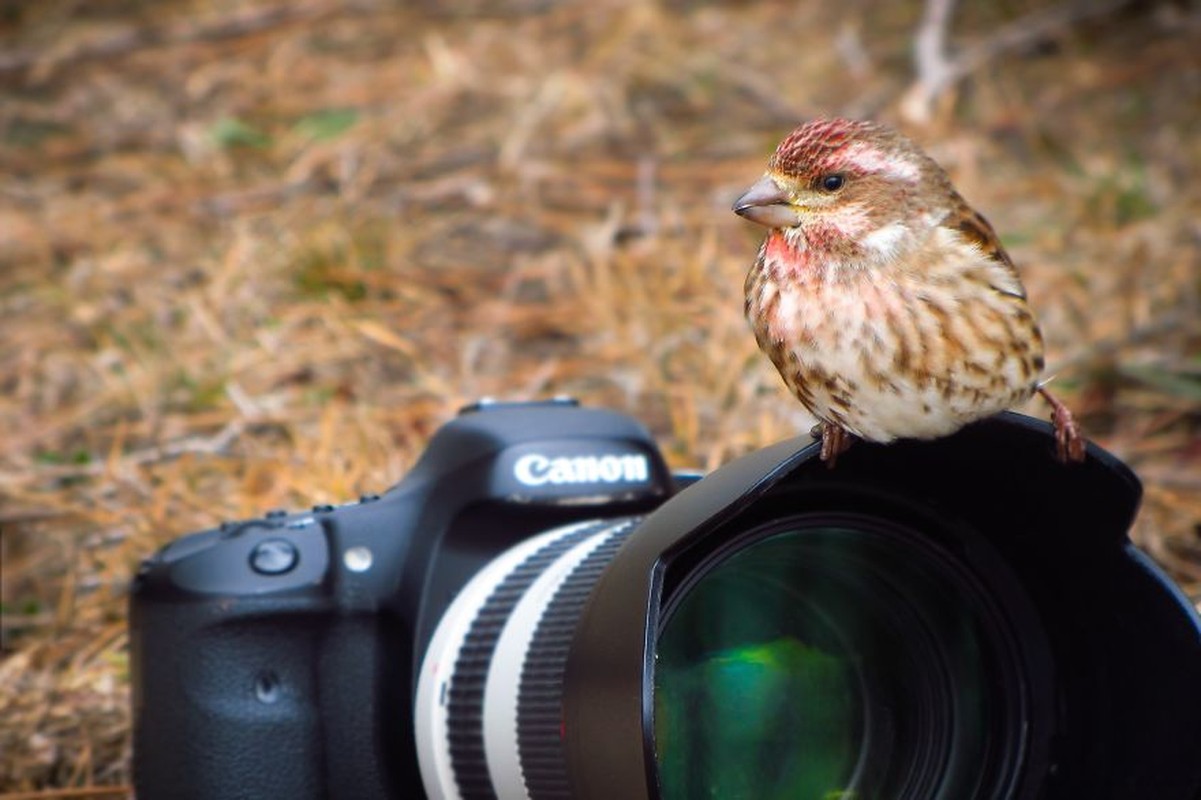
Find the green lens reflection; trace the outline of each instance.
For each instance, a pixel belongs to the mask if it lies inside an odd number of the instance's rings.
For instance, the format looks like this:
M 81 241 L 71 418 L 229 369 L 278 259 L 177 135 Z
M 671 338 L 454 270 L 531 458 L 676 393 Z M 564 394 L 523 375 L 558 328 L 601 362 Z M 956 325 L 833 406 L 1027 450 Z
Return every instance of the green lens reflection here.
M 989 698 L 988 628 L 972 591 L 942 556 L 886 533 L 837 527 L 804 528 L 773 526 L 774 531 L 720 561 L 684 590 L 671 609 L 659 635 L 655 673 L 655 736 L 661 797 L 665 800 L 893 800 L 930 797 L 969 798 L 987 796 L 996 748 L 991 738 L 999 723 L 998 701 Z
M 805 645 L 789 636 L 768 643 L 716 651 L 697 663 L 680 665 L 662 660 L 663 687 L 656 696 L 662 782 L 669 798 L 821 798 L 851 798 L 850 794 L 834 788 L 845 782 L 857 759 L 857 699 L 845 661 Z M 787 698 L 812 698 L 806 703 L 789 702 Z M 705 709 L 703 716 L 691 718 L 696 709 Z

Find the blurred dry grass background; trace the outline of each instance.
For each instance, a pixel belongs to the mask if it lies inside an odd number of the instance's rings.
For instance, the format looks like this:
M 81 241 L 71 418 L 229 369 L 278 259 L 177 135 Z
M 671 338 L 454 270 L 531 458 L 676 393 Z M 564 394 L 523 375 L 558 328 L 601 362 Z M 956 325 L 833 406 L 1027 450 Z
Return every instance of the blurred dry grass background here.
M 129 781 L 125 592 L 139 558 L 176 535 L 272 508 L 342 501 L 397 481 L 435 427 L 475 396 L 519 398 L 565 393 L 636 414 L 655 431 L 674 465 L 709 467 L 809 425 L 754 345 L 741 318 L 741 282 L 761 235 L 727 210 L 785 132 L 816 112 L 900 119 L 901 99 L 914 78 L 911 49 L 922 3 L 863 0 L 736 3 L 616 0 L 308 0 L 283 6 L 233 0 L 50 0 L 0 3 L 0 787 L 6 798 L 121 795 Z M 1127 2 L 986 61 L 935 106 L 929 122 L 905 127 L 949 168 L 963 193 L 991 218 L 1020 266 L 1049 340 L 1051 372 L 1093 439 L 1132 463 L 1148 486 L 1135 537 L 1199 600 L 1201 595 L 1201 4 Z M 953 42 L 967 46 L 1048 3 L 965 1 L 954 17 Z

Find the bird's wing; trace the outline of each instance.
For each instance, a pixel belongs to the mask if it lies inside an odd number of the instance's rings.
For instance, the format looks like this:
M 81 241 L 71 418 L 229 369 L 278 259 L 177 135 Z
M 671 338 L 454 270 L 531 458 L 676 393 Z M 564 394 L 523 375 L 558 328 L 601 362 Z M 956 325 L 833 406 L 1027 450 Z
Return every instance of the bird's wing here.
M 956 231 L 969 242 L 979 248 L 987 257 L 1004 266 L 1004 273 L 1007 279 L 1002 286 L 993 285 L 997 291 L 1025 299 L 1026 295 L 1016 268 L 1012 260 L 1001 244 L 994 230 L 988 221 L 955 192 L 952 210 L 941 223 L 945 227 Z

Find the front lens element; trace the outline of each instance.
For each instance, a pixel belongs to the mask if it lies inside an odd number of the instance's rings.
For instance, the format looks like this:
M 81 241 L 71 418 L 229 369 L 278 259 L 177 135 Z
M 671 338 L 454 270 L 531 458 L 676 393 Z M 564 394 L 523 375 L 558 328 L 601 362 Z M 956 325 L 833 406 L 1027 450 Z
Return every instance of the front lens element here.
M 866 520 L 817 521 L 794 517 L 751 531 L 699 568 L 669 601 L 659 638 L 655 674 L 655 735 L 661 795 L 666 800 L 706 798 L 772 800 L 888 800 L 950 798 L 957 800 L 1001 796 L 1017 768 L 1023 739 L 1019 720 L 1023 694 L 1008 651 L 1009 630 L 968 568 L 927 539 L 903 528 Z

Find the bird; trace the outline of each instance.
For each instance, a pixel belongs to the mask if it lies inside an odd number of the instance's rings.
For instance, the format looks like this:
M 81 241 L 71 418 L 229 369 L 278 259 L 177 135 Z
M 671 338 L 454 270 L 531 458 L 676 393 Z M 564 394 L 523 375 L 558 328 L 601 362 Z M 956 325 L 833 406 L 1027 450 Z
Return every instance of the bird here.
M 878 443 L 943 437 L 1040 394 L 1050 404 L 1057 460 L 1067 463 L 1085 459 L 1086 442 L 1070 409 L 1049 391 L 1041 377 L 1045 364 L 1043 337 L 1016 268 L 988 221 L 962 198 L 942 167 L 909 138 L 888 125 L 874 121 L 822 117 L 802 123 L 782 140 L 769 159 L 765 174 L 734 202 L 734 213 L 769 230 L 745 279 L 745 314 L 760 349 L 769 357 L 789 389 L 820 422 L 811 433 L 821 439 L 820 458 L 831 467 L 855 439 Z

